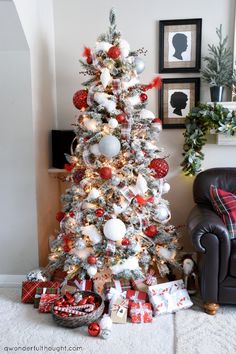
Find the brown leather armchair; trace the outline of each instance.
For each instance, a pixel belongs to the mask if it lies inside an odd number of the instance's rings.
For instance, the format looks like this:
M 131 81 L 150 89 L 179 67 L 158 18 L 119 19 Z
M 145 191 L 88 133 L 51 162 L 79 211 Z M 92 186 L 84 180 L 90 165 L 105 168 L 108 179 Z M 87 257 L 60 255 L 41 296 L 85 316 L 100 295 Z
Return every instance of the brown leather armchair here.
M 187 221 L 188 231 L 194 247 L 198 253 L 199 257 L 198 263 L 200 278 L 200 289 L 202 298 L 204 302 L 205 311 L 210 314 L 214 315 L 219 307 L 219 304 L 236 304 L 236 239 L 231 240 L 228 235 L 228 230 L 220 218 L 215 212 L 212 207 L 210 196 L 210 186 L 211 184 L 230 192 L 236 192 L 236 168 L 213 168 L 202 172 L 196 178 L 193 185 L 193 195 L 196 205 L 191 211 Z

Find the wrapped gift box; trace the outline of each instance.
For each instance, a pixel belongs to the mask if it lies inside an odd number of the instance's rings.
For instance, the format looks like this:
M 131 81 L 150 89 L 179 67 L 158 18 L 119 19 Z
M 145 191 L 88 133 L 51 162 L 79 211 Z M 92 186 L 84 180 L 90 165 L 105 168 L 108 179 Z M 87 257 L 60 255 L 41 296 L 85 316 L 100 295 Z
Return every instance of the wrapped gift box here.
M 129 289 L 131 289 L 131 284 L 129 280 L 125 279 L 121 279 L 117 280 L 113 280 L 110 282 L 105 283 L 104 288 L 104 293 L 106 294 L 111 290 L 109 289 L 114 288 L 121 293 Z
M 48 281 L 44 282 L 40 281 L 24 281 L 22 284 L 22 290 L 21 301 L 24 303 L 32 303 L 33 305 L 37 287 L 38 288 L 56 288 L 60 287 L 60 282 L 54 281 Z
M 167 313 L 172 313 L 177 311 L 181 309 L 185 309 L 191 307 L 193 304 L 190 299 L 188 292 L 185 288 L 183 280 L 174 281 L 165 283 L 152 286 L 148 288 L 149 299 L 152 304 L 155 314 L 156 315 Z
M 55 300 L 59 299 L 60 295 L 58 294 L 42 294 L 40 299 L 39 306 L 38 308 L 39 312 L 47 313 L 51 312 L 52 308 L 54 304 Z
M 34 308 L 38 308 L 39 307 L 39 303 L 42 295 L 45 294 L 59 294 L 59 287 L 56 288 L 52 287 L 48 288 L 44 287 L 46 288 L 37 287 L 36 290 L 36 292 L 34 300 Z
M 127 289 L 126 298 L 128 299 L 132 302 L 137 302 L 135 303 L 142 302 L 146 302 L 148 300 L 148 296 L 146 292 L 134 290 L 129 289 L 128 291 Z
M 130 309 L 130 313 L 131 321 L 134 323 L 147 323 L 152 322 L 152 307 L 150 303 L 137 303 L 133 302 L 131 305 Z
M 91 291 L 93 286 L 93 283 L 91 279 L 85 280 L 74 280 L 72 283 L 70 282 L 67 283 L 72 284 L 74 285 L 67 285 L 67 284 L 62 287 L 61 292 L 62 295 L 65 295 L 66 292 L 68 292 L 72 294 L 76 292 L 77 291 Z
M 117 323 L 126 323 L 127 321 L 128 304 L 128 300 L 127 299 L 119 298 L 113 302 L 111 310 L 111 316 L 112 322 Z
M 157 279 L 154 270 L 151 269 L 146 275 L 145 277 L 139 278 L 138 279 L 132 278 L 131 281 L 132 286 L 135 290 L 147 292 L 148 291 L 148 287 L 152 285 L 156 285 L 157 283 Z

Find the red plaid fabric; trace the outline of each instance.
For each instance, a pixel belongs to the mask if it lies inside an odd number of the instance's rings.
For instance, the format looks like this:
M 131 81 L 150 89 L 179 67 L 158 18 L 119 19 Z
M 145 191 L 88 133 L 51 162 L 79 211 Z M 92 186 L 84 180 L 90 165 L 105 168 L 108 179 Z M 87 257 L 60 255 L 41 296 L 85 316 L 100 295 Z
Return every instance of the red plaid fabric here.
M 37 288 L 56 288 L 60 287 L 60 283 L 58 282 L 49 281 L 45 282 L 37 281 L 24 281 L 22 284 L 22 292 L 21 301 L 24 303 L 34 303 L 34 300 Z
M 236 195 L 230 192 L 228 192 L 211 185 L 210 187 L 210 191 L 211 201 L 214 209 L 220 217 L 224 223 L 228 230 L 229 236 L 232 239 L 236 238 Z

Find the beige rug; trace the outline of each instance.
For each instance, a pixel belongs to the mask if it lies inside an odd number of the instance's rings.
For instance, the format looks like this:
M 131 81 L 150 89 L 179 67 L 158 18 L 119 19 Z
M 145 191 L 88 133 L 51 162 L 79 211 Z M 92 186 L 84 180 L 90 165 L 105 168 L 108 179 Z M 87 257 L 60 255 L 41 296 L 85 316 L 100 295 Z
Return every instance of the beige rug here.
M 175 318 L 175 344 L 176 354 L 236 354 L 236 306 L 221 306 L 217 313 L 217 315 L 213 316 L 208 315 L 202 311 L 202 305 L 200 300 L 194 297 L 193 302 L 196 304 L 190 309 L 176 313 Z
M 50 314 L 41 314 L 30 304 L 20 304 L 20 289 L 8 289 L 2 288 L 0 291 L 0 353 L 7 353 L 7 347 L 9 347 L 8 353 L 29 353 L 33 354 L 42 353 L 59 353 L 63 354 L 72 353 L 95 354 L 174 354 L 174 315 L 167 315 L 157 318 L 154 323 L 141 325 L 129 323 L 122 325 L 114 324 L 111 337 L 107 340 L 99 338 L 93 338 L 87 335 L 86 327 L 71 329 L 62 328 L 54 324 Z M 32 347 L 30 351 L 26 347 Z

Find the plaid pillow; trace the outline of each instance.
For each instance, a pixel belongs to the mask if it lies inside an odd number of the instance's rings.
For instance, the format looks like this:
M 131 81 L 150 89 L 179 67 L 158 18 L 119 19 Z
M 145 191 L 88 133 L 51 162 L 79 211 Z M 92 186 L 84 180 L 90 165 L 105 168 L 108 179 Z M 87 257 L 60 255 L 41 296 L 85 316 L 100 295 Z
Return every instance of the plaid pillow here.
M 229 235 L 231 239 L 232 239 L 236 238 L 236 195 L 230 192 L 228 192 L 211 185 L 210 187 L 210 191 L 211 201 L 214 209 L 220 217 L 224 223 L 228 230 Z

